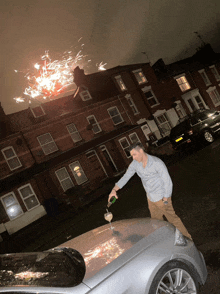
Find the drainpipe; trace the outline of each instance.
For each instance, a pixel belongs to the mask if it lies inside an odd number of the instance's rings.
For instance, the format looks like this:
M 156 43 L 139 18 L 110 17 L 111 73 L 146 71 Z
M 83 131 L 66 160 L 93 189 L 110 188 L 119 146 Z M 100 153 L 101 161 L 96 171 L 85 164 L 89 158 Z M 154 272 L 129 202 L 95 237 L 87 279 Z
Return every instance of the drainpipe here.
M 124 106 L 120 98 L 120 95 L 117 95 L 117 97 L 119 100 L 124 110 L 132 125 L 134 125 L 134 124 L 131 119 Z

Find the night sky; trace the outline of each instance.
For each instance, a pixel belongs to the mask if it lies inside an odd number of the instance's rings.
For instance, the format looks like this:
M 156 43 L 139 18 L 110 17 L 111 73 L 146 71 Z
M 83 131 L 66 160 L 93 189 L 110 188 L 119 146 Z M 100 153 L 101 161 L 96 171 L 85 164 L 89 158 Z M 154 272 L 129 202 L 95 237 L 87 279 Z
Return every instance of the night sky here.
M 200 39 L 194 32 L 198 32 L 204 42 L 210 43 L 216 52 L 220 52 L 220 0 L 88 0 L 82 0 L 78 1 L 70 0 L 0 0 L 0 16 L 1 44 L 0 48 L 1 60 L 0 66 L 1 74 L 1 93 L 0 100 L 6 114 L 19 111 L 28 107 L 28 102 L 16 104 L 14 97 L 22 95 L 28 80 L 23 76 L 32 69 L 34 64 L 40 61 L 46 50 L 49 50 L 50 57 L 54 60 L 62 57 L 63 52 L 71 50 L 75 55 L 83 47 L 83 54 L 88 56 L 84 58 L 85 73 L 97 72 L 96 64 L 101 62 L 106 63 L 105 69 L 120 65 L 150 61 L 152 64 L 160 58 L 164 58 L 165 64 L 191 56 L 202 43 Z

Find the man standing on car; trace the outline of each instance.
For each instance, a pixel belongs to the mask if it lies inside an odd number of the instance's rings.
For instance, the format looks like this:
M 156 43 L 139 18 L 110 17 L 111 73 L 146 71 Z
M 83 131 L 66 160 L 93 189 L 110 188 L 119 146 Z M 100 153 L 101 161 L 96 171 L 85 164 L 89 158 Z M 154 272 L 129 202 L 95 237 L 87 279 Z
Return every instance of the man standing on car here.
M 145 152 L 142 144 L 138 142 L 130 146 L 129 150 L 133 160 L 129 166 L 126 172 L 122 178 L 117 182 L 109 195 L 108 202 L 109 202 L 111 197 L 114 196 L 118 199 L 117 191 L 123 187 L 130 179 L 135 173 L 140 177 L 144 188 L 147 194 L 148 205 L 152 219 L 163 220 L 163 215 L 172 224 L 184 235 L 189 238 L 192 239 L 191 235 L 190 235 L 180 219 L 176 214 L 173 208 L 172 203 L 171 197 L 172 191 L 173 186 L 171 178 L 169 174 L 166 166 L 163 161 L 159 158 L 155 156 L 150 155 Z

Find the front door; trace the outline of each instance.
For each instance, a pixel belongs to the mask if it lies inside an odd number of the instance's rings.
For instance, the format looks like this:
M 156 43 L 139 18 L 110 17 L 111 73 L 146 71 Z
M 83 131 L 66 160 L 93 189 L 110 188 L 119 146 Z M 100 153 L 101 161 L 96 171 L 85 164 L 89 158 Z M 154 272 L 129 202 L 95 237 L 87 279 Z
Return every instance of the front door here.
M 108 164 L 112 170 L 113 172 L 117 172 L 118 171 L 116 166 L 112 158 L 105 145 L 101 145 L 103 146 L 100 146 L 100 150 L 101 149 L 104 156 L 108 163 Z

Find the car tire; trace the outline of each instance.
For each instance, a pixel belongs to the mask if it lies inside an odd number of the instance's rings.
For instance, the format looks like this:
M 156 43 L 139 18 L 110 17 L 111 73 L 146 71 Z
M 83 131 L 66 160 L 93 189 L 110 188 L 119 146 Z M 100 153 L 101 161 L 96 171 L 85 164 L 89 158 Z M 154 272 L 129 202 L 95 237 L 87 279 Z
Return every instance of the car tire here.
M 203 137 L 206 143 L 212 143 L 214 141 L 214 137 L 211 131 L 207 130 L 206 129 L 203 133 Z
M 187 265 L 182 262 L 173 260 L 167 263 L 159 270 L 154 278 L 150 288 L 149 294 L 153 294 L 168 293 L 172 294 L 177 293 L 193 293 L 197 294 L 199 290 L 199 285 L 198 281 L 197 276 L 194 270 Z

